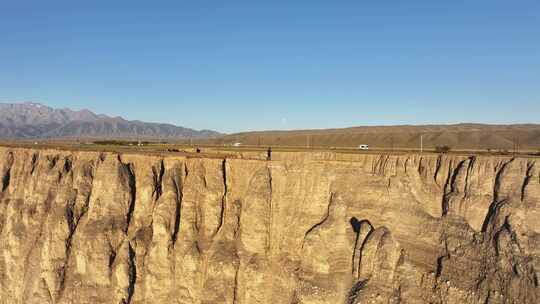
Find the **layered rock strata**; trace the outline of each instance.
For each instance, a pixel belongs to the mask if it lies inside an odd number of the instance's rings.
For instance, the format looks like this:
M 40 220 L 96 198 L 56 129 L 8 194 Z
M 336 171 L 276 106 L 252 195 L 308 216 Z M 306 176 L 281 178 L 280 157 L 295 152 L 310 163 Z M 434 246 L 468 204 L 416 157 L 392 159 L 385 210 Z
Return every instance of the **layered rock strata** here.
M 540 297 L 538 273 L 540 260 L 540 159 L 529 158 L 419 155 L 387 155 L 365 154 L 346 157 L 332 154 L 274 153 L 273 160 L 196 158 L 91 152 L 0 148 L 0 303 L 168 303 L 197 304 L 224 303 L 238 304 L 409 303 L 536 303 Z

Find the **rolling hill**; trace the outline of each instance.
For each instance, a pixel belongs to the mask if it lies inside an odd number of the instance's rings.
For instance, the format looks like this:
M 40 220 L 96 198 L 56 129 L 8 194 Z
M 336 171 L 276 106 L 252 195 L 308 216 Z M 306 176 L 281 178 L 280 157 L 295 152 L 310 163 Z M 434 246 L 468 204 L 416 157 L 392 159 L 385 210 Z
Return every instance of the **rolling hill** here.
M 292 146 L 333 147 L 356 147 L 361 144 L 367 144 L 371 147 L 386 149 L 418 149 L 422 138 L 424 148 L 432 149 L 438 146 L 448 146 L 453 149 L 474 150 L 506 150 L 521 149 L 536 150 L 540 149 L 540 124 L 534 124 L 494 125 L 484 124 L 463 123 L 448 125 L 409 125 L 387 126 L 366 126 L 336 129 L 246 132 L 233 134 L 210 140 L 218 144 L 227 144 L 235 142 L 240 142 L 245 145 Z

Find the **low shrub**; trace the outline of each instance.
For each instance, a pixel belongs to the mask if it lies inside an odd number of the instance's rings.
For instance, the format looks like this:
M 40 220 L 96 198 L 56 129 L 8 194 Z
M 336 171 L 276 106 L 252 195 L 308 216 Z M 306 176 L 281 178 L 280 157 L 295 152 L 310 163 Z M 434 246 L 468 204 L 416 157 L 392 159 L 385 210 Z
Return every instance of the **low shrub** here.
M 451 149 L 451 147 L 446 145 L 442 146 L 437 146 L 435 149 L 436 152 L 439 153 L 446 153 L 450 151 Z

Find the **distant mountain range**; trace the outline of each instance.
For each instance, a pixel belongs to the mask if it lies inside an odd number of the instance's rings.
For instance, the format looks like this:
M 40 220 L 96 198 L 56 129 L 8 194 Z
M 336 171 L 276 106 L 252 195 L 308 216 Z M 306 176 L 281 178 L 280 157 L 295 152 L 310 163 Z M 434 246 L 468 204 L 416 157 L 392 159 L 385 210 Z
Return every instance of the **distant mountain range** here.
M 143 122 L 136 120 L 131 121 L 118 117 L 112 117 L 101 114 L 96 114 L 88 110 L 81 110 L 77 111 L 65 108 L 57 109 L 39 103 L 28 102 L 24 103 L 0 103 L 0 138 L 17 138 L 21 139 L 40 138 L 144 138 L 180 139 L 191 138 L 209 138 L 222 135 L 217 132 L 209 130 L 196 130 L 169 124 Z

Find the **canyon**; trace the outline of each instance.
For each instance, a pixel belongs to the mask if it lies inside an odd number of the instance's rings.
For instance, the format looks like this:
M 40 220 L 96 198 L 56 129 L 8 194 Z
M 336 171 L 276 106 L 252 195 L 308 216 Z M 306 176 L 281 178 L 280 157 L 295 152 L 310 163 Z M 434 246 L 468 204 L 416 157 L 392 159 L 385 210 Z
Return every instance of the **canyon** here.
M 0 147 L 0 303 L 107 303 L 250 304 L 463 303 L 536 303 L 540 295 L 538 276 L 540 258 L 540 159 L 532 157 L 419 154 L 342 154 L 330 152 L 275 152 L 269 161 L 264 153 L 243 154 L 228 158 L 87 151 Z

